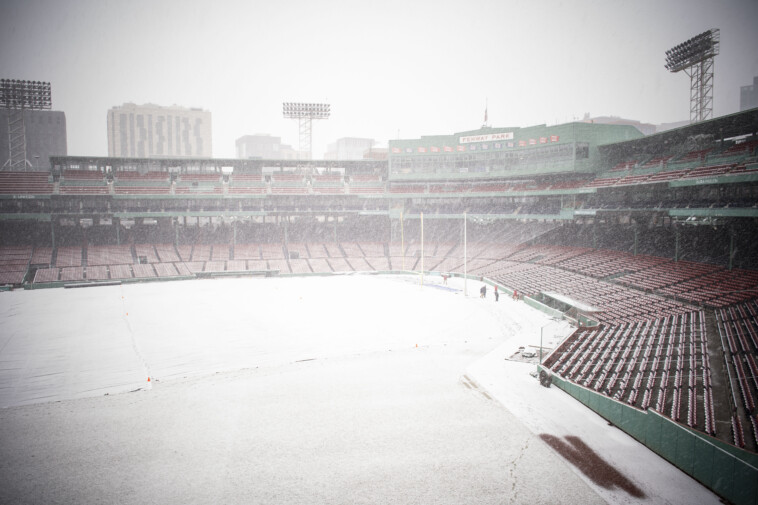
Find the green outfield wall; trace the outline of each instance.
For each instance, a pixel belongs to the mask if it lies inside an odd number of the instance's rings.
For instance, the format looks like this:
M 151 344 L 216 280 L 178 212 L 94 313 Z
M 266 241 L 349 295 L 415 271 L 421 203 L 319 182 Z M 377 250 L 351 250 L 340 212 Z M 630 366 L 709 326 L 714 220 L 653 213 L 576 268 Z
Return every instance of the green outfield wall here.
M 740 449 L 673 421 L 653 410 L 640 410 L 568 381 L 557 375 L 552 375 L 552 383 L 646 446 L 719 495 L 735 505 L 758 505 L 758 455 Z

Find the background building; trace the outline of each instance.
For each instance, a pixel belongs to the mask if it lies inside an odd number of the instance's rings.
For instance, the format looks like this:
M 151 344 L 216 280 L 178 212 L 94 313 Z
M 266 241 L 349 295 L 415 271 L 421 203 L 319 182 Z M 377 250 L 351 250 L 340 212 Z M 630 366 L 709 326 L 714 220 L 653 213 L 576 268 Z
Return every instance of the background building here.
M 374 146 L 374 139 L 360 138 L 352 138 L 348 137 L 338 139 L 335 143 L 329 144 L 328 149 L 324 157 L 325 159 L 336 160 L 359 160 L 364 158 L 364 154 Z
M 740 87 L 740 111 L 744 111 L 750 109 L 758 107 L 758 76 L 755 76 L 752 85 L 744 86 Z
M 67 154 L 66 122 L 64 113 L 60 111 L 52 111 L 51 87 L 49 82 L 13 79 L 0 79 L 0 170 L 19 171 L 50 168 L 50 156 Z
M 388 160 L 388 147 L 373 147 L 364 152 L 363 159 L 370 160 Z
M 604 116 L 592 117 L 588 114 L 585 114 L 584 118 L 581 122 L 590 123 L 612 125 L 628 125 L 636 127 L 639 131 L 645 135 L 650 135 L 656 133 L 657 130 L 656 125 L 648 123 L 643 123 L 637 120 L 627 119 L 614 116 Z
M 257 134 L 253 135 L 246 135 L 239 138 L 235 142 L 237 158 L 244 159 L 269 159 L 284 160 L 307 159 L 289 145 L 281 144 L 281 137 L 275 137 L 269 134 Z
M 26 155 L 26 169 L 50 168 L 50 156 L 67 155 L 66 117 L 64 111 L 36 110 L 23 110 L 23 120 L 25 133 Z M 9 169 L 8 162 L 10 158 L 9 141 L 9 118 L 11 111 L 4 109 L 0 109 L 0 168 Z
M 108 132 L 108 155 L 112 157 L 212 157 L 211 113 L 198 108 L 164 107 L 152 104 L 138 105 L 130 103 L 108 110 L 107 124 Z

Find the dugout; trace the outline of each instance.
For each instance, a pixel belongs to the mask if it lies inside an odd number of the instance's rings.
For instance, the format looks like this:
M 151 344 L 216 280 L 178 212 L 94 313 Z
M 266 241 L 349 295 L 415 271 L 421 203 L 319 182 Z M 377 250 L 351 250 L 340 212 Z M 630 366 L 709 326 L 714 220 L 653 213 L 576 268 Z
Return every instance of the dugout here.
M 598 317 L 601 312 L 600 309 L 583 302 L 559 293 L 545 291 L 539 293 L 534 298 L 538 301 L 547 306 L 563 313 L 564 317 L 574 320 L 581 326 L 597 326 L 598 322 Z

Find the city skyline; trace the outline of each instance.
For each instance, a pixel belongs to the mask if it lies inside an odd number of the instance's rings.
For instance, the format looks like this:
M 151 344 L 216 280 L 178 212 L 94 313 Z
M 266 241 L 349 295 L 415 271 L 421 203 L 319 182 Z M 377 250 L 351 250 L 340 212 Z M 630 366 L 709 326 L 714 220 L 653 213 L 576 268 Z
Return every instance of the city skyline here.
M 235 139 L 260 132 L 282 137 L 282 143 L 298 146 L 297 122 L 281 117 L 282 101 L 330 102 L 332 117 L 313 125 L 313 158 L 321 158 L 330 144 L 343 137 L 374 138 L 381 147 L 393 138 L 414 138 L 477 129 L 485 122 L 493 126 L 514 127 L 564 123 L 590 116 L 616 116 L 658 125 L 689 119 L 689 77 L 664 69 L 665 50 L 712 27 L 721 30 L 721 50 L 715 61 L 713 117 L 739 111 L 740 87 L 750 84 L 758 73 L 758 35 L 751 25 L 758 16 L 758 6 L 749 1 L 641 2 L 480 1 L 464 5 L 450 2 L 383 2 L 369 8 L 335 0 L 324 3 L 283 2 L 272 5 L 244 2 L 87 2 L 7 1 L 0 8 L 0 64 L 5 78 L 51 81 L 53 108 L 67 113 L 68 154 L 100 156 L 107 154 L 107 110 L 126 102 L 202 108 L 213 113 L 213 156 L 235 157 Z

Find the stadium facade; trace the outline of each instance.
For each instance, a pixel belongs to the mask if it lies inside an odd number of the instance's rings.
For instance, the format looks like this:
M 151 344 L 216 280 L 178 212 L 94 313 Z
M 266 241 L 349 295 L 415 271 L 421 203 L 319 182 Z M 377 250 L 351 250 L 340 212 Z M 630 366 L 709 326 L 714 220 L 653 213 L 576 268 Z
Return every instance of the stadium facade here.
M 607 125 L 576 122 L 548 127 L 544 125 L 524 128 L 503 128 L 483 127 L 477 130 L 461 132 L 453 135 L 430 136 L 412 140 L 389 140 L 389 174 L 392 179 L 414 178 L 424 176 L 431 179 L 443 176 L 450 178 L 477 179 L 499 176 L 516 176 L 536 174 L 567 173 L 594 173 L 602 168 L 598 163 L 597 149 L 599 145 L 643 137 L 641 132 L 632 126 Z
M 198 108 L 165 107 L 152 104 L 138 105 L 131 103 L 126 103 L 121 106 L 110 108 L 107 114 L 108 155 L 114 157 L 212 157 L 211 113 Z

